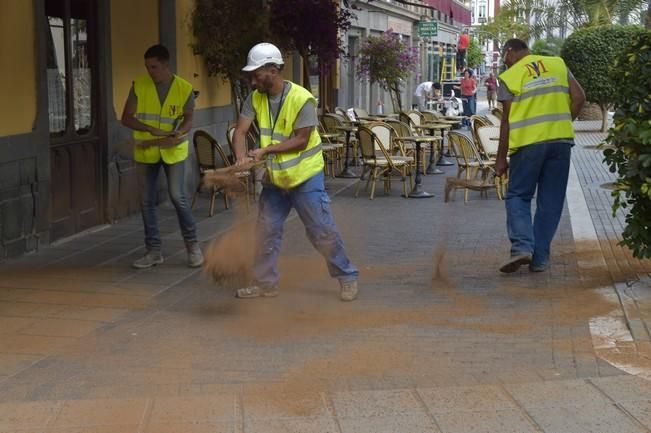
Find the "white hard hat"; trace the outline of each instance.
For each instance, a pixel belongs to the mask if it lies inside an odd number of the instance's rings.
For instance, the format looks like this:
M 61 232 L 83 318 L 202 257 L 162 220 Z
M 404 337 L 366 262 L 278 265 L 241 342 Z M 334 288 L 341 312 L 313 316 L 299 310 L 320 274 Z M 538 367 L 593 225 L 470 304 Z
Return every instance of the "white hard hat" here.
M 280 50 L 275 45 L 268 43 L 259 43 L 250 50 L 247 57 L 247 65 L 242 70 L 246 72 L 251 72 L 267 64 L 283 65 L 284 63 Z

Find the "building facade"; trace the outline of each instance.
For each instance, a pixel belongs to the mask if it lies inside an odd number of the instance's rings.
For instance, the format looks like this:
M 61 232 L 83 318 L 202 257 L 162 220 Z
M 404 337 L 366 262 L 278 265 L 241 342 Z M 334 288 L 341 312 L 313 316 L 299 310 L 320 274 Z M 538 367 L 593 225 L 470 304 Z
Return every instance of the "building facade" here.
M 201 58 L 193 54 L 189 18 L 195 0 L 11 0 L 11 8 L 4 1 L 0 21 L 0 43 L 2 47 L 0 91 L 7 103 L 0 106 L 0 260 L 36 250 L 41 246 L 140 211 L 135 167 L 130 150 L 123 145 L 131 133 L 119 121 L 133 78 L 146 73 L 142 55 L 149 46 L 162 42 L 170 51 L 172 68 L 199 91 L 194 117 L 194 129 L 204 129 L 223 142 L 227 125 L 235 120 L 229 85 L 220 78 L 209 76 Z M 188 163 L 190 187 L 198 179 L 192 155 Z M 293 71 L 292 59 L 288 59 L 288 70 Z
M 500 0 L 470 0 L 469 4 L 471 9 L 471 22 L 470 33 L 475 39 L 481 43 L 481 47 L 484 58 L 484 62 L 479 68 L 480 74 L 486 74 L 490 72 L 497 73 L 499 65 L 499 47 L 495 39 L 492 35 L 486 34 L 481 30 L 481 26 L 493 20 L 499 11 L 500 5 Z
M 411 47 L 416 48 L 420 59 L 420 66 L 408 82 L 403 83 L 401 95 L 403 107 L 410 107 L 414 101 L 413 94 L 415 88 L 421 81 L 440 81 L 444 57 L 449 59 L 454 57 L 459 36 L 464 26 L 470 25 L 470 10 L 463 4 L 454 0 L 413 0 L 409 1 L 389 0 L 380 0 L 368 1 L 356 0 L 348 3 L 354 8 L 356 18 L 344 38 L 344 49 L 349 55 L 341 60 L 337 85 L 337 104 L 343 107 L 361 107 L 372 113 L 396 111 L 387 92 L 375 84 L 371 85 L 356 76 L 356 59 L 362 43 L 368 36 L 380 34 L 390 29 Z M 419 26 L 420 22 L 435 22 L 437 29 L 436 35 L 424 37 L 419 34 Z

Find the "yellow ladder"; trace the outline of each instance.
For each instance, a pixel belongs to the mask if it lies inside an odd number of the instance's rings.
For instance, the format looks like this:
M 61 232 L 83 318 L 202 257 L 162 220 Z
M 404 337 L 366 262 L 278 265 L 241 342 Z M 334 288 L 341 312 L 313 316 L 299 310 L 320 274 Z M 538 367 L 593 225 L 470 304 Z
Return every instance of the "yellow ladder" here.
M 440 79 L 441 83 L 444 81 L 456 80 L 456 57 L 453 53 L 451 56 L 448 52 L 443 55 L 443 59 Z

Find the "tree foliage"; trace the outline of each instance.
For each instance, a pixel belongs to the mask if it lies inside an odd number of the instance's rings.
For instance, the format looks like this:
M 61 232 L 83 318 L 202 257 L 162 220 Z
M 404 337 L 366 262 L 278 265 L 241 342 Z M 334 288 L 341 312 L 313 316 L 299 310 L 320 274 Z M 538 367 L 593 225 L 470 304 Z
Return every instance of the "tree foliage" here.
M 269 38 L 268 28 L 269 18 L 263 0 L 195 0 L 195 6 L 191 18 L 191 24 L 195 41 L 193 45 L 194 53 L 202 56 L 204 60 L 210 75 L 220 76 L 229 81 L 236 101 L 241 100 L 242 96 L 248 92 L 248 83 L 242 79 L 241 69 L 246 63 L 248 51 L 254 45 Z M 242 13 L 243 10 L 256 11 L 256 13 Z
M 557 19 L 559 24 L 564 22 L 574 29 L 619 23 L 623 25 L 629 24 L 631 16 L 637 15 L 639 17 L 642 11 L 642 8 L 646 0 L 560 0 L 557 6 Z
M 411 48 L 389 29 L 384 33 L 378 36 L 369 36 L 361 45 L 356 73 L 362 79 L 366 79 L 373 83 L 377 83 L 390 93 L 395 107 L 401 110 L 400 83 L 408 79 L 418 66 L 418 58 L 416 48 Z
M 481 47 L 475 38 L 471 38 L 469 44 L 467 51 L 467 64 L 469 68 L 477 68 L 484 63 L 484 56 L 482 52 Z
M 534 54 L 542 55 L 547 56 L 560 56 L 561 50 L 563 44 L 563 40 L 553 37 L 549 37 L 545 39 L 537 39 L 531 46 L 530 51 Z
M 580 29 L 572 34 L 565 42 L 561 51 L 561 55 L 577 80 L 585 90 L 587 100 L 600 106 L 603 114 L 602 131 L 607 131 L 607 107 L 614 102 L 618 91 L 610 74 L 611 66 L 619 55 L 628 45 L 633 38 L 643 30 L 638 26 L 619 26 L 609 25 L 590 28 Z
M 338 6 L 337 2 L 330 0 L 273 0 L 270 7 L 272 30 L 282 48 L 289 50 L 296 50 L 302 57 L 317 56 L 322 66 L 330 66 L 343 54 L 341 38 L 351 26 L 351 20 L 354 16 L 349 10 Z
M 648 116 L 651 111 L 651 99 L 648 94 L 651 87 L 651 31 L 647 30 L 638 34 L 627 48 L 621 52 L 611 72 L 611 77 L 615 91 L 614 101 L 615 106 L 614 127 L 611 129 L 607 141 L 615 148 L 604 150 L 605 162 L 610 166 L 610 171 L 619 175 L 614 192 L 613 215 L 621 208 L 626 212 L 625 218 L 626 224 L 622 237 L 622 244 L 631 248 L 635 257 L 642 258 L 651 258 L 651 121 Z

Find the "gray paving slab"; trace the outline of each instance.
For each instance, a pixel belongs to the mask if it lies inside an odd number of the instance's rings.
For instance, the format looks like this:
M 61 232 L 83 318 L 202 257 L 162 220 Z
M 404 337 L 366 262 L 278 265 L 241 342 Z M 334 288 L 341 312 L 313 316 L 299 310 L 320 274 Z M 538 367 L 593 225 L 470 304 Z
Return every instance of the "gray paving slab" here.
M 427 415 L 421 406 L 417 397 L 412 390 L 379 390 L 377 391 L 337 392 L 332 395 L 332 399 L 336 415 L 339 419 L 367 417 L 393 417 L 417 415 Z
M 641 424 L 645 426 L 649 430 L 651 430 L 651 398 L 646 400 L 626 401 L 619 404 L 621 408 L 634 418 Z
M 341 433 L 397 433 L 401 432 L 420 433 L 440 433 L 441 431 L 431 419 L 425 415 L 419 415 L 378 417 L 378 416 L 340 419 L 339 424 L 341 428 Z
M 451 412 L 496 411 L 501 411 L 517 409 L 516 405 L 510 397 L 498 386 L 470 386 L 468 387 L 443 387 L 435 389 L 425 389 L 419 388 L 417 391 L 430 412 L 436 415 Z
M 548 406 L 567 407 L 579 406 L 589 404 L 611 404 L 610 400 L 597 389 L 589 383 L 583 380 L 568 380 L 562 381 L 521 384 L 506 384 L 505 388 L 521 406 L 528 410 L 535 408 Z
M 605 394 L 615 402 L 621 402 L 643 400 L 651 400 L 651 382 L 640 377 L 634 376 L 618 376 L 614 377 L 596 377 L 589 380 L 595 385 Z
M 583 405 L 534 407 L 526 410 L 533 419 L 545 432 L 554 433 L 558 432 L 569 433 L 585 433 L 606 432 L 629 433 L 648 432 L 644 427 L 612 403 L 587 403 Z
M 485 411 L 459 412 L 451 412 L 441 413 L 436 415 L 436 421 L 443 433 L 530 433 L 542 431 L 520 410 L 501 410 L 495 411 L 490 409 Z

